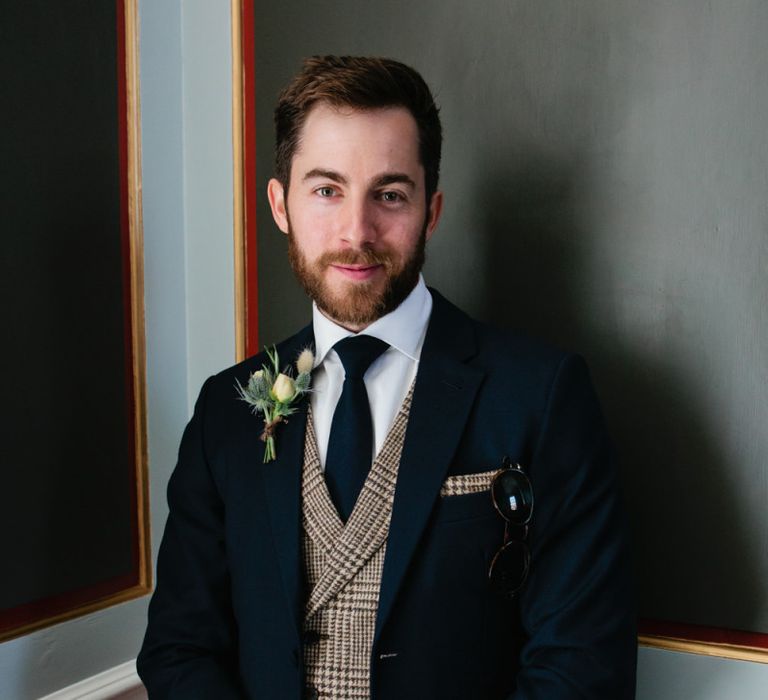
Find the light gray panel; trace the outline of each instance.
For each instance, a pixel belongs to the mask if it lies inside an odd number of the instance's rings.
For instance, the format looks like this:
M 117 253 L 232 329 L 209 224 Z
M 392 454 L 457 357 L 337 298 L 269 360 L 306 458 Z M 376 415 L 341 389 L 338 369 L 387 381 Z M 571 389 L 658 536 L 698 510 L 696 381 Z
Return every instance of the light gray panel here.
M 204 0 L 184 0 L 182 9 L 183 71 L 184 217 L 186 254 L 185 267 L 187 277 L 186 292 L 189 404 L 190 415 L 199 390 L 206 378 L 235 362 L 234 307 L 233 184 L 231 52 L 231 28 L 228 2 Z
M 764 700 L 768 683 L 768 665 L 692 654 L 684 654 L 649 648 L 640 648 L 638 659 L 637 700 L 733 700 Z

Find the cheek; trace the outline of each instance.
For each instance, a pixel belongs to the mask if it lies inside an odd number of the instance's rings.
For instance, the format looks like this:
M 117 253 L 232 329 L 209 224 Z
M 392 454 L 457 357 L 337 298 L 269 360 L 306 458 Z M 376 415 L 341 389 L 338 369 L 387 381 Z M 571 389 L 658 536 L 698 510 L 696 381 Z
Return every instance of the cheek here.
M 298 245 L 305 255 L 310 258 L 316 257 L 323 250 L 330 236 L 332 221 L 321 213 L 311 211 L 304 208 L 300 209 L 290 210 L 290 225 L 292 233 Z
M 421 221 L 416 222 L 411 216 L 406 220 L 401 221 L 394 225 L 389 227 L 387 239 L 388 244 L 405 254 L 413 250 L 420 238 L 423 222 Z
M 320 238 L 330 236 L 338 226 L 339 218 L 339 212 L 331 206 L 314 203 L 313 205 L 297 207 L 294 214 L 293 208 L 290 213 L 291 219 L 291 223 L 306 236 L 310 236 L 314 238 Z
M 298 247 L 305 260 L 310 263 L 314 263 L 323 252 L 321 248 L 314 237 L 305 233 L 301 235 L 296 235 L 294 232 L 295 239 Z

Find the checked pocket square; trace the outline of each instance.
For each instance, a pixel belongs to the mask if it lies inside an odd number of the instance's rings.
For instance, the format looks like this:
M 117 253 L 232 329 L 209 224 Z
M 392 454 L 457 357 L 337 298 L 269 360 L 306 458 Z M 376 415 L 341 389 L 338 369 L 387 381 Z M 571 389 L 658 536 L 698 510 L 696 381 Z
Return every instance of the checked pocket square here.
M 494 468 L 493 470 L 470 474 L 462 475 L 454 475 L 446 478 L 441 488 L 440 493 L 440 497 L 448 497 L 476 493 L 490 490 L 492 480 L 494 476 L 499 470 Z

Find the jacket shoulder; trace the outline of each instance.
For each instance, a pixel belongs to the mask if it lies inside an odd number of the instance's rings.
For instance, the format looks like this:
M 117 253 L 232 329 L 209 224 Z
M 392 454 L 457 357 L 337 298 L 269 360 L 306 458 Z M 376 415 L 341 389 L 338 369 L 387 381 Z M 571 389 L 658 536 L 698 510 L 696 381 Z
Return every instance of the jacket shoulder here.
M 529 335 L 517 329 L 502 327 L 477 320 L 448 300 L 435 290 L 431 289 L 435 307 L 446 324 L 465 333 L 470 332 L 474 337 L 476 353 L 475 362 L 482 365 L 512 369 L 532 369 L 539 368 L 551 371 L 559 366 L 569 356 L 579 357 L 575 354 L 546 341 Z

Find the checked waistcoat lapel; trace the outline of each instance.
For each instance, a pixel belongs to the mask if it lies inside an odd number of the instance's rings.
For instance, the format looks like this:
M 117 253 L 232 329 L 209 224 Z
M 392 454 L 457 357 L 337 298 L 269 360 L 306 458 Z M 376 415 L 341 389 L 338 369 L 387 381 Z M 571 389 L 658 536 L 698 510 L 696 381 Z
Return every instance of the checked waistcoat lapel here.
M 325 479 L 320 467 L 311 415 L 307 422 L 303 479 L 303 520 L 306 534 L 324 553 L 323 566 L 316 581 L 310 571 L 309 579 L 312 585 L 304 613 L 308 619 L 337 595 L 384 544 L 388 534 L 398 468 L 411 404 L 412 388 L 406 396 L 382 447 L 373 464 L 352 512 L 344 525 L 332 502 Z

